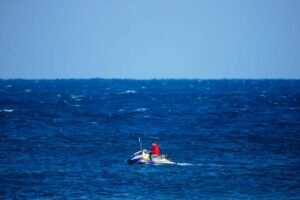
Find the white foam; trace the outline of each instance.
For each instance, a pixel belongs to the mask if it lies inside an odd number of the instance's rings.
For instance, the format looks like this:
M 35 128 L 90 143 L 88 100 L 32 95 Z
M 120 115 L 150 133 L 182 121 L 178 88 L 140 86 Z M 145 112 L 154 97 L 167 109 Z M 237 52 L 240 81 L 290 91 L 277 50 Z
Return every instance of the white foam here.
M 7 85 L 4 87 L 9 88 L 13 87 L 11 86 L 13 85 Z
M 176 163 L 177 165 L 182 166 L 192 166 L 194 164 L 188 163 Z
M 76 99 L 83 98 L 85 96 L 81 95 L 70 95 L 71 98 Z
M 134 90 L 126 90 L 126 91 L 119 93 L 122 94 L 135 94 L 137 92 Z
M 13 112 L 15 110 L 11 109 L 2 109 L 4 110 L 0 110 L 0 112 Z
M 139 108 L 134 110 L 137 112 L 142 112 L 147 111 L 147 108 Z
M 26 94 L 27 93 L 29 93 L 33 90 L 29 89 L 25 89 Z

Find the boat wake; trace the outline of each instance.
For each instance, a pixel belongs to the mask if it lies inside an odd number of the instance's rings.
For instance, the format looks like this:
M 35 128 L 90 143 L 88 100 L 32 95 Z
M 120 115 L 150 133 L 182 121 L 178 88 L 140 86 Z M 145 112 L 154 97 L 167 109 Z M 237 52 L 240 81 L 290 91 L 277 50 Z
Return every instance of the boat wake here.
M 195 164 L 187 163 L 176 163 L 176 165 L 183 166 L 193 166 Z

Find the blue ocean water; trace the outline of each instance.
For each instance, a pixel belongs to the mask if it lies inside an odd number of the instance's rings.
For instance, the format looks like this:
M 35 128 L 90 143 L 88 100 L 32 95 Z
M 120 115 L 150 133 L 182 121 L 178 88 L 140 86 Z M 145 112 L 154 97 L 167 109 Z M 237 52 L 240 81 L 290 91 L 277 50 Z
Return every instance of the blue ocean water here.
M 89 79 L 91 80 L 0 80 L 0 199 L 300 199 L 300 80 L 122 80 Z M 152 137 L 156 137 L 162 153 L 169 155 L 176 164 L 172 166 L 160 165 L 129 165 L 126 161 L 133 153 L 139 150 L 138 137 L 141 137 L 144 148 L 150 149 Z

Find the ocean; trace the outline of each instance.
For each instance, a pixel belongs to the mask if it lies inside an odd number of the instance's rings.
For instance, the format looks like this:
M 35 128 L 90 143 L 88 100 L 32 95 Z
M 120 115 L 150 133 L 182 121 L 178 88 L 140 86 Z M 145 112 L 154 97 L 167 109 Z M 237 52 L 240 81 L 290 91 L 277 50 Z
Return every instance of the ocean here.
M 72 79 L 68 80 L 0 80 L 0 199 L 168 199 L 267 199 L 300 199 L 300 80 L 166 80 Z M 145 149 L 151 149 L 151 140 L 155 137 L 162 154 L 167 154 L 177 165 L 129 165 L 126 160 L 135 152 L 139 150 L 139 136 Z

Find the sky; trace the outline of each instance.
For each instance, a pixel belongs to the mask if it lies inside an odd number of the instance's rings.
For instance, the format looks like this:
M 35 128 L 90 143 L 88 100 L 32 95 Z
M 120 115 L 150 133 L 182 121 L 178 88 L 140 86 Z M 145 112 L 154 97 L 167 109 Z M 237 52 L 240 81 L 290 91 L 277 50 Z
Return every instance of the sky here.
M 239 78 L 269 78 L 300 79 L 300 0 L 253 0 L 249 1 L 237 0 L 85 0 L 0 0 L 0 78 L 50 79 L 61 78 L 130 78 L 134 79 L 171 78 L 206 79 Z

